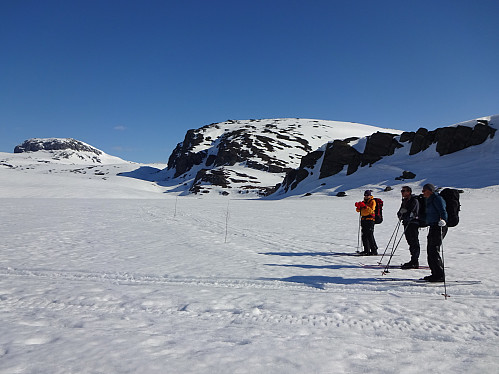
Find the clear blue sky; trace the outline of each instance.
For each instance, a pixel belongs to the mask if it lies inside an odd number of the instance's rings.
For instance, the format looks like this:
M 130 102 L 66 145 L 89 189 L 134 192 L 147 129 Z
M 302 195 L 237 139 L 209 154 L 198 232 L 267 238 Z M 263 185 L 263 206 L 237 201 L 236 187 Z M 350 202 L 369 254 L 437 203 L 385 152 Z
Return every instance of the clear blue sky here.
M 348 121 L 412 131 L 422 126 L 430 129 L 488 115 L 499 114 L 499 1 L 495 0 L 361 0 L 175 0 L 32 0 L 0 0 L 0 152 L 13 152 L 14 146 L 31 137 L 74 137 L 111 154 L 136 162 L 166 162 L 171 152 L 189 129 L 224 120 L 293 117 Z

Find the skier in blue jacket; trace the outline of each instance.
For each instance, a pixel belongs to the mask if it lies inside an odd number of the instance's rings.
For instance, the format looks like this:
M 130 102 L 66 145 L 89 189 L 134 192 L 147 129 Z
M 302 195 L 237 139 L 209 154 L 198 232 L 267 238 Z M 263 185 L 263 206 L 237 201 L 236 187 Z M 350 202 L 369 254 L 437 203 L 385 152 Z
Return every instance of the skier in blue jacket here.
M 420 246 L 419 241 L 419 203 L 417 198 L 412 193 L 411 187 L 407 186 L 403 186 L 401 190 L 402 196 L 402 203 L 397 215 L 399 219 L 402 223 L 404 228 L 405 237 L 409 246 L 409 250 L 411 255 L 411 260 L 400 267 L 403 269 L 418 269 L 419 267 Z
M 442 244 L 442 241 L 446 234 L 448 229 L 446 225 L 447 218 L 448 219 L 445 200 L 437 193 L 434 184 L 424 184 L 422 192 L 425 198 L 426 206 L 426 222 L 429 226 L 429 232 L 427 238 L 427 254 L 428 264 L 431 270 L 431 275 L 424 277 L 424 280 L 430 282 L 443 282 L 445 277 L 443 264 L 440 254 L 440 248 Z

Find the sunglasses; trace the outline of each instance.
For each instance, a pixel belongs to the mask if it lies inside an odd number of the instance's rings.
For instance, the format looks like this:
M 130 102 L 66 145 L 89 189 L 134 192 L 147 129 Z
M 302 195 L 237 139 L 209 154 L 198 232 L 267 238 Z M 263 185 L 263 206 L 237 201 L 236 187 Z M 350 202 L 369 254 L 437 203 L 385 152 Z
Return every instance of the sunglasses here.
M 402 194 L 404 192 L 409 192 L 409 190 L 403 189 L 401 190 Z

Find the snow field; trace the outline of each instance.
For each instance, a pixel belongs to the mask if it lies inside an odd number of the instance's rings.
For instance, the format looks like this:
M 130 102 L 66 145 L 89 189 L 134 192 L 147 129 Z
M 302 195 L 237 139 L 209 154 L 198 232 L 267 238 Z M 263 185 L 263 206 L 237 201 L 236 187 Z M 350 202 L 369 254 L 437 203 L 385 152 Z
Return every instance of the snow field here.
M 496 373 L 499 366 L 497 347 L 499 342 L 497 270 L 497 225 L 490 217 L 490 197 L 497 189 L 467 190 L 462 196 L 462 215 L 459 227 L 451 229 L 444 243 L 449 299 L 442 297 L 443 285 L 428 285 L 404 280 L 390 281 L 385 278 L 419 278 L 428 274 L 428 270 L 393 270 L 383 278 L 380 269 L 363 269 L 358 262 L 374 264 L 381 258 L 351 256 L 357 248 L 358 218 L 353 202 L 361 199 L 362 191 L 350 191 L 347 197 L 292 198 L 278 201 L 206 199 L 167 196 L 157 199 L 0 199 L 0 238 L 0 373 L 182 373 L 365 373 Z M 383 250 L 396 224 L 395 213 L 399 206 L 399 189 L 378 195 L 385 200 L 385 222 L 375 228 L 379 247 Z M 404 239 L 391 264 L 403 263 L 410 257 Z M 422 248 L 420 263 L 426 264 L 426 230 L 420 232 Z M 479 284 L 458 284 L 452 280 L 480 280 Z

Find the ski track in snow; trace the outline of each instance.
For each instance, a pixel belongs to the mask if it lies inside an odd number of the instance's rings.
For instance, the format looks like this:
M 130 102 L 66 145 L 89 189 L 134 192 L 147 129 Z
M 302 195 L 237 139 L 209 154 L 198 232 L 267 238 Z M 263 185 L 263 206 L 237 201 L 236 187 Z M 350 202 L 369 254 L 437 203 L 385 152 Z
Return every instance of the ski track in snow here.
M 436 323 L 430 319 L 421 319 L 416 322 L 400 320 L 397 311 L 393 317 L 386 319 L 377 314 L 372 318 L 359 319 L 357 315 L 348 315 L 336 312 L 309 314 L 284 312 L 274 312 L 256 307 L 251 310 L 197 310 L 189 305 L 179 305 L 168 308 L 147 301 L 139 306 L 129 303 L 123 303 L 103 298 L 97 300 L 75 297 L 55 299 L 40 295 L 24 296 L 18 299 L 2 295 L 2 310 L 42 310 L 46 313 L 53 312 L 63 315 L 74 315 L 78 313 L 119 314 L 128 316 L 140 313 L 146 313 L 162 317 L 173 315 L 199 319 L 222 319 L 229 323 L 264 323 L 314 326 L 320 328 L 344 328 L 365 331 L 382 331 L 386 333 L 403 333 L 423 331 L 431 331 L 446 334 L 459 332 L 462 339 L 481 339 L 499 337 L 499 327 L 493 323 L 459 323 L 449 326 L 449 322 Z M 260 282 L 241 280 L 181 280 L 164 279 L 159 277 L 143 276 L 135 277 L 129 274 L 115 275 L 83 273 L 79 272 L 23 271 L 9 271 L 9 276 L 19 276 L 40 282 L 40 278 L 79 282 L 109 282 L 141 286 L 161 283 L 164 287 L 178 284 L 203 287 L 208 286 L 236 288 L 272 288 L 272 282 Z M 298 287 L 301 293 L 305 290 L 301 287 L 274 285 L 274 290 L 285 291 Z M 31 339 L 25 344 L 44 344 Z M 369 292 L 354 291 L 356 295 L 360 293 L 365 295 Z M 336 289 L 334 293 L 342 292 Z M 6 276 L 5 271 L 0 274 Z
M 162 317 L 173 315 L 191 318 L 214 319 L 222 319 L 229 323 L 241 323 L 239 322 L 304 325 L 322 328 L 344 328 L 362 331 L 374 331 L 388 333 L 403 333 L 423 331 L 431 331 L 446 334 L 459 332 L 462 339 L 499 337 L 499 327 L 494 323 L 460 323 L 449 325 L 449 321 L 442 323 L 436 323 L 430 319 L 420 319 L 416 322 L 400 320 L 398 309 L 391 318 L 385 319 L 377 314 L 372 318 L 359 319 L 357 315 L 348 315 L 336 312 L 312 314 L 265 310 L 255 307 L 251 310 L 198 310 L 188 304 L 165 307 L 150 301 L 138 306 L 133 303 L 124 303 L 104 298 L 97 299 L 76 297 L 56 299 L 41 295 L 24 296 L 20 298 L 14 298 L 4 294 L 0 296 L 2 301 L 1 310 L 38 310 L 73 315 L 77 313 L 95 313 L 99 315 L 112 314 L 132 315 L 139 313 L 147 313 Z M 161 277 L 127 274 L 102 274 L 86 272 L 64 272 L 41 270 L 0 269 L 0 276 L 21 277 L 38 284 L 42 280 L 101 283 L 109 282 L 121 285 L 145 286 L 154 285 L 168 286 L 183 285 L 202 287 L 221 287 L 241 289 L 259 289 L 283 292 L 295 291 L 308 293 L 313 292 L 344 294 L 349 292 L 343 289 L 330 289 L 322 291 L 286 284 L 282 282 L 233 279 L 172 279 Z M 376 298 L 376 293 L 365 290 L 354 290 L 356 296 L 367 296 Z M 410 292 L 391 291 L 392 296 L 408 297 Z M 44 344 L 40 341 L 36 343 L 31 339 L 26 344 Z M 423 295 L 418 293 L 411 296 L 419 298 Z M 490 299 L 498 300 L 498 296 Z M 467 299 L 474 296 L 466 295 Z M 101 290 L 98 286 L 95 291 Z
M 446 242 L 449 277 L 482 280 L 480 285 L 447 284 L 450 299 L 444 301 L 442 284 L 429 285 L 402 279 L 425 276 L 429 270 L 393 270 L 384 278 L 381 269 L 363 268 L 354 254 L 357 240 L 356 218 L 337 221 L 335 216 L 349 217 L 353 200 L 254 202 L 248 201 L 234 202 L 201 200 L 179 199 L 175 216 L 173 200 L 149 201 L 14 201 L 6 199 L 2 236 L 0 264 L 0 314 L 5 322 L 0 341 L 0 373 L 119 372 L 163 372 L 165 362 L 170 363 L 172 372 L 206 372 L 245 373 L 250 366 L 253 372 L 274 372 L 361 373 L 378 366 L 377 372 L 397 373 L 406 360 L 400 356 L 394 364 L 386 363 L 409 350 L 415 361 L 438 360 L 437 351 L 451 358 L 438 363 L 441 372 L 493 372 L 497 357 L 493 355 L 499 336 L 498 314 L 499 294 L 493 273 L 481 258 L 494 259 L 494 241 L 483 225 L 467 225 L 467 233 L 480 234 L 486 244 L 470 254 L 468 237 L 450 233 Z M 390 205 L 398 206 L 398 200 L 386 198 L 386 223 L 376 228 L 380 249 L 392 231 Z M 462 273 L 462 261 L 471 261 L 472 266 L 484 270 L 480 279 L 474 272 Z M 51 230 L 47 230 L 45 219 L 36 215 L 26 218 L 25 211 L 41 212 L 51 218 Z M 61 350 L 61 365 L 42 358 L 55 350 Z M 394 255 L 392 264 L 401 262 L 409 255 L 405 246 Z M 424 372 L 432 368 L 425 363 L 416 368 L 406 363 L 409 372 Z M 80 359 L 63 351 L 66 346 L 79 350 Z M 298 210 L 303 216 L 290 222 L 289 216 Z M 477 207 L 472 219 L 480 220 L 481 209 Z M 376 263 L 380 258 L 361 258 L 366 263 Z M 41 363 L 31 367 L 24 357 Z M 333 217 L 328 211 L 329 204 L 337 209 Z M 424 249 L 425 235 L 422 231 L 420 238 Z M 400 281 L 389 281 L 388 277 L 399 277 Z

